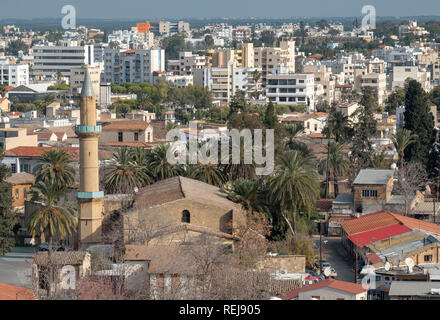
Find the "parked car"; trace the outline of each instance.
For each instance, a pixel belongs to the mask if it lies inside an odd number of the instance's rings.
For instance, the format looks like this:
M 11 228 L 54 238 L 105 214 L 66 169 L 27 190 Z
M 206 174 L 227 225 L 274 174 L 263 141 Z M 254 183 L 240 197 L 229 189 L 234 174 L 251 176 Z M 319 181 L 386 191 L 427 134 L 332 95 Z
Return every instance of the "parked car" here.
M 45 252 L 49 251 L 49 247 L 48 243 L 41 243 L 36 249 L 37 252 Z M 65 248 L 63 246 L 55 244 L 52 245 L 52 250 L 55 251 L 65 251 Z
M 336 278 L 337 277 L 337 273 L 335 269 L 334 268 L 330 268 L 330 274 L 329 276 L 333 278 Z
M 306 273 L 310 274 L 311 276 L 316 277 L 320 280 L 324 280 L 326 278 L 322 275 L 320 275 L 315 272 L 311 270 L 306 270 Z
M 331 265 L 328 261 L 324 260 L 321 260 L 322 266 L 324 268 L 331 267 Z M 319 260 L 318 263 L 319 265 Z

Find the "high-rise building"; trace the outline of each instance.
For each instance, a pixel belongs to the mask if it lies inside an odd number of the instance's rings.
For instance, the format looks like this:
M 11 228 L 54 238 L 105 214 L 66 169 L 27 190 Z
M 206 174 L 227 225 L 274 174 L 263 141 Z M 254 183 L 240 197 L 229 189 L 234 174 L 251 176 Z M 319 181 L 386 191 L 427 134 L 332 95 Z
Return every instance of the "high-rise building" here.
M 81 94 L 81 92 L 83 85 L 85 75 L 88 71 L 95 96 L 95 100 L 99 102 L 100 100 L 100 87 L 101 67 L 99 66 L 91 67 L 85 66 L 79 67 L 75 67 L 71 69 L 70 76 L 70 86 L 72 94 Z
M 79 247 L 95 243 L 100 243 L 102 231 L 101 229 L 102 223 L 102 200 L 104 196 L 104 192 L 99 190 L 99 173 L 98 150 L 98 143 L 101 132 L 101 126 L 97 125 L 96 112 L 96 102 L 90 77 L 86 71 L 83 83 L 80 100 L 80 125 L 75 127 L 75 133 L 79 136 L 80 144 L 80 186 L 77 194 L 80 210 L 78 228 L 78 237 Z

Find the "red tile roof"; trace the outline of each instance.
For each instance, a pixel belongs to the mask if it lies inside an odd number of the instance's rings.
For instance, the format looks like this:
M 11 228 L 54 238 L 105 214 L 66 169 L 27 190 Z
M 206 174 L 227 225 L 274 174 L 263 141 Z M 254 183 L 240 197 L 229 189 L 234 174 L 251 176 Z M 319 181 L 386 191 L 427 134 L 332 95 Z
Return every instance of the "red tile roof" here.
M 8 284 L 2 283 L 0 283 L 0 300 L 35 300 L 35 298 L 29 289 Z
M 145 121 L 139 120 L 115 120 L 117 121 L 113 121 L 106 125 L 102 127 L 103 132 L 104 131 L 112 131 L 116 130 L 127 131 L 140 131 L 145 130 L 149 127 L 149 123 Z
M 440 226 L 439 226 L 434 223 L 428 222 L 417 219 L 404 216 L 396 213 L 391 212 L 388 214 L 390 214 L 400 222 L 405 225 L 411 228 L 433 233 L 437 233 L 440 234 Z
M 375 213 L 367 214 L 360 217 L 348 220 L 341 224 L 342 227 L 349 237 L 350 236 L 356 234 L 379 229 L 384 227 L 393 225 L 398 224 L 402 224 L 412 229 L 416 229 L 432 233 L 440 234 L 440 226 L 433 223 L 428 222 L 413 218 L 407 217 L 397 213 L 391 212 L 377 212 Z
M 393 225 L 400 222 L 395 217 L 388 212 L 378 212 L 374 213 L 363 215 L 358 218 L 354 218 L 349 220 L 344 221 L 341 226 L 347 234 L 349 236 L 355 234 L 373 230 L 388 226 Z
M 404 225 L 400 223 L 388 226 L 374 230 L 356 234 L 348 237 L 348 238 L 352 243 L 361 248 L 369 244 L 395 236 L 406 233 L 411 231 L 411 229 Z
M 326 287 L 346 292 L 356 294 L 362 293 L 367 291 L 361 284 L 357 284 L 349 282 L 337 280 L 331 278 L 323 280 L 311 285 L 307 286 L 291 291 L 286 294 L 285 298 L 289 300 L 298 297 L 299 293 L 307 291 Z
M 373 252 L 374 253 L 369 253 L 368 252 L 367 257 L 371 264 L 373 264 L 373 265 L 377 263 L 382 262 L 381 258 L 375 253 Z
M 107 142 L 101 143 L 101 145 L 106 146 L 120 146 L 137 147 L 152 147 L 153 145 L 149 143 L 145 142 L 129 141 L 123 142 L 115 141 L 113 142 Z
M 44 152 L 54 149 L 61 149 L 70 154 L 68 155 L 75 156 L 79 153 L 79 148 L 75 147 L 57 147 L 59 148 L 53 147 L 31 147 L 21 146 L 23 147 L 18 147 L 8 150 L 4 151 L 4 156 L 17 157 L 41 157 Z

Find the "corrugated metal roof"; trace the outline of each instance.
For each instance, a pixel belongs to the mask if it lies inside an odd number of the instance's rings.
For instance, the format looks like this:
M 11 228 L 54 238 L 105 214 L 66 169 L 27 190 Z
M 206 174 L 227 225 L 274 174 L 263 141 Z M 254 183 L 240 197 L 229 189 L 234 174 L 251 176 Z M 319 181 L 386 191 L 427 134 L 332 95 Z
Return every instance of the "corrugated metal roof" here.
M 377 229 L 370 231 L 365 232 L 356 234 L 348 237 L 351 242 L 361 248 L 370 243 L 372 243 L 398 235 L 406 233 L 412 230 L 400 223 L 396 224 Z
M 354 199 L 354 198 L 353 194 L 338 194 L 338 195 L 333 202 L 335 204 L 342 204 L 353 203 Z
M 359 171 L 359 173 L 354 181 L 354 184 L 373 184 L 378 185 L 387 184 L 390 179 L 392 178 L 394 171 L 395 170 L 373 169 L 364 169 Z
M 415 296 L 426 295 L 430 294 L 431 289 L 435 288 L 436 289 L 440 289 L 440 282 L 413 281 L 392 281 L 391 286 L 389 293 L 390 296 Z

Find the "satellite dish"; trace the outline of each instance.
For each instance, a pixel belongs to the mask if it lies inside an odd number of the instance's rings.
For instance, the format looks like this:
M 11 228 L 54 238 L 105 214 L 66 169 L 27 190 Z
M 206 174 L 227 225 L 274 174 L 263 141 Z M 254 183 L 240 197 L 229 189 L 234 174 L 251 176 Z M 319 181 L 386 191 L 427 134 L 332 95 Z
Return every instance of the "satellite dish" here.
M 389 271 L 391 266 L 389 262 L 386 262 L 385 265 L 385 270 L 388 271 Z
M 413 270 L 413 268 L 415 264 L 413 260 L 414 259 L 408 258 L 407 259 L 406 257 L 405 262 L 408 267 L 409 272 L 411 273 Z
M 329 277 L 331 273 L 331 269 L 330 267 L 326 267 L 323 272 L 326 277 Z

